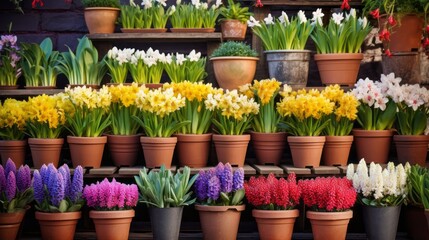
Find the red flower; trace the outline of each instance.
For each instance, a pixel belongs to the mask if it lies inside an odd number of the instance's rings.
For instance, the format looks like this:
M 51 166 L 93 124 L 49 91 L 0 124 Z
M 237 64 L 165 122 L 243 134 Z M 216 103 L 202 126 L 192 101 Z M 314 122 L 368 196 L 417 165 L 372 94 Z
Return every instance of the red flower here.
M 259 209 L 276 210 L 285 210 L 294 208 L 299 203 L 300 195 L 300 189 L 296 182 L 296 177 L 294 173 L 291 173 L 287 180 L 283 178 L 278 179 L 272 174 L 268 175 L 268 177 L 260 176 L 258 178 L 252 177 L 248 180 L 250 181 L 244 183 L 245 195 L 249 203 L 255 207 Z
M 303 201 L 305 205 L 315 210 L 330 211 L 344 211 L 350 209 L 355 203 L 357 194 L 355 190 L 352 185 L 351 181 L 345 178 L 341 178 L 331 177 L 323 178 L 319 177 L 315 179 L 300 180 L 297 185 L 300 187 Z
M 255 8 L 256 7 L 263 7 L 263 5 L 261 1 L 262 0 L 256 0 Z
M 390 41 L 390 33 L 387 29 L 383 29 L 381 33 L 379 35 L 380 40 L 383 41 Z
M 393 56 L 392 55 L 391 51 L 389 50 L 391 49 L 386 49 L 385 51 L 385 55 L 389 57 Z
M 427 36 L 423 41 L 423 47 L 425 48 L 429 46 L 429 39 Z
M 395 26 L 397 23 L 393 16 L 392 15 L 388 17 L 388 22 L 391 26 Z
M 36 8 L 37 6 L 38 3 L 42 8 L 44 6 L 44 2 L 41 0 L 33 0 L 32 3 L 32 8 Z
M 341 9 L 344 10 L 344 9 L 349 10 L 350 9 L 349 0 L 343 0 L 343 2 L 341 6 Z
M 371 14 L 373 18 L 378 19 L 380 17 L 380 13 L 378 8 L 370 12 L 370 16 Z

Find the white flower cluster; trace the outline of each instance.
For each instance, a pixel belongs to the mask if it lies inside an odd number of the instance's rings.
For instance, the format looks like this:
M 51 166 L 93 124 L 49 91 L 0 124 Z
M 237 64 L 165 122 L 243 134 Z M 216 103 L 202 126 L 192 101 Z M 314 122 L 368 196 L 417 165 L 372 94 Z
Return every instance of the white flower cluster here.
M 113 47 L 113 48 L 109 50 L 107 54 L 107 58 L 113 60 L 117 61 L 119 64 L 120 65 L 130 62 L 135 51 L 135 49 L 128 48 L 122 49 L 118 49 L 117 47 Z
M 386 109 L 386 105 L 389 101 L 389 96 L 387 92 L 389 88 L 386 84 L 379 82 L 375 82 L 367 78 L 365 79 L 359 79 L 355 85 L 355 87 L 352 91 L 352 94 L 359 100 L 366 104 L 370 107 L 378 108 L 384 111 Z M 382 74 L 382 79 L 387 76 Z
M 324 14 L 322 13 L 322 9 L 318 8 L 320 9 L 318 9 L 312 13 L 313 16 L 311 20 L 311 24 L 315 24 L 316 22 L 321 25 L 323 25 L 323 20 Z M 308 20 L 306 16 L 304 11 L 300 10 L 297 14 L 298 20 L 299 18 L 299 23 L 302 24 L 307 23 Z M 281 16 L 277 18 L 280 22 L 286 25 L 290 24 L 289 18 L 287 14 L 283 11 L 282 10 Z M 260 21 L 256 20 L 252 15 L 247 22 L 249 27 L 259 27 L 261 26 Z M 275 23 L 275 17 L 274 19 L 270 13 L 265 19 L 264 17 L 264 22 L 266 25 L 270 25 Z
M 183 54 L 176 53 L 176 55 L 172 54 L 167 54 L 165 63 L 170 64 L 174 61 L 175 61 L 177 65 L 183 65 L 185 61 L 196 62 L 198 62 L 201 58 L 201 52 L 197 52 L 194 50 L 192 50 L 185 58 L 185 55 Z
M 148 9 L 152 7 L 154 4 L 158 4 L 165 7 L 167 4 L 167 0 L 143 0 L 141 3 L 142 6 L 144 6 L 144 9 Z
M 388 163 L 386 168 L 383 170 L 380 164 L 371 163 L 369 169 L 364 159 L 361 159 L 355 171 L 353 164 L 349 164 L 347 170 L 347 179 L 352 180 L 354 188 L 358 194 L 362 194 L 363 197 L 371 199 L 379 200 L 389 196 L 392 196 L 404 199 L 407 194 L 407 174 L 409 171 L 410 167 L 409 163 L 406 163 L 405 167 L 401 164 L 395 166 L 392 161 Z

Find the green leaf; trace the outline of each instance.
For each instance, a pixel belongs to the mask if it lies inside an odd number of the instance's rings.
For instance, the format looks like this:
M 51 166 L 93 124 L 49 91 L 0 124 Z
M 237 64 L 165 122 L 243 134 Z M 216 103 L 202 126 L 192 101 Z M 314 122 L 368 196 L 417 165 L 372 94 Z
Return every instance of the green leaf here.
M 244 197 L 245 193 L 244 189 L 240 189 L 235 192 L 234 193 L 231 203 L 231 205 L 236 205 L 240 204 Z
M 58 208 L 59 212 L 66 212 L 68 208 L 69 205 L 67 201 L 63 199 L 60 203 Z

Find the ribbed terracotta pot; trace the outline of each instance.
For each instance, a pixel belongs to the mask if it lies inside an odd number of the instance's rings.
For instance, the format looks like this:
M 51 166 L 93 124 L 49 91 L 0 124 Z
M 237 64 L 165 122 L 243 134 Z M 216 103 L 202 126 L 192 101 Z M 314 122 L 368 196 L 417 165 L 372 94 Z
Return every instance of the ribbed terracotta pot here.
M 319 167 L 321 159 L 323 149 L 325 141 L 325 136 L 289 136 L 287 138 L 291 151 L 292 158 L 294 167 L 302 168 L 309 167 Z
M 152 168 L 161 167 L 163 164 L 167 168 L 171 168 L 172 158 L 173 160 L 174 151 L 177 141 L 177 137 L 169 137 L 165 138 L 161 137 L 147 137 L 144 136 L 140 137 L 141 147 L 142 145 L 145 161 L 145 166 L 148 168 Z
M 353 129 L 352 133 L 354 137 L 354 142 L 356 147 L 356 151 L 358 160 L 364 158 L 366 163 L 374 162 L 375 163 L 384 164 L 388 162 L 389 152 L 393 134 L 393 130 L 373 130 Z
M 2 162 L 4 166 L 9 158 L 16 164 L 17 168 L 25 163 L 26 149 L 27 145 L 27 140 L 0 140 L 0 155 Z
M 292 210 L 260 210 L 254 209 L 252 211 L 252 215 L 255 219 L 257 223 L 259 234 L 260 240 L 284 240 L 291 239 L 296 218 L 299 216 L 299 210 L 296 209 Z
M 267 164 L 271 164 L 278 165 L 281 159 L 287 143 L 287 133 L 283 132 L 273 133 L 262 133 L 250 131 L 252 145 L 253 143 L 253 149 L 255 153 L 256 159 L 258 163 L 263 165 Z
M 399 162 L 404 164 L 408 162 L 412 165 L 417 164 L 423 167 L 426 167 L 426 160 L 428 148 L 429 140 L 429 135 L 394 135 L 393 138 L 396 148 L 398 160 Z
M 13 240 L 17 239 L 17 237 L 20 227 L 21 224 L 26 212 L 26 209 L 22 209 L 24 210 L 12 213 L 0 213 L 0 239 L 5 240 Z
M 210 133 L 208 134 L 174 134 L 177 138 L 177 143 L 176 150 L 178 159 L 180 166 L 186 166 L 194 168 L 198 168 L 207 166 L 208 158 L 210 150 L 211 144 L 212 134 Z
M 222 20 L 221 23 L 221 27 L 222 39 L 225 40 L 237 40 L 241 41 L 245 39 L 247 28 L 247 23 L 242 23 L 241 21 L 233 19 L 230 19 L 226 20 Z
M 306 216 L 310 221 L 312 229 L 313 235 L 313 240 L 322 240 L 333 239 L 338 240 L 345 239 L 346 237 L 348 225 L 350 220 L 353 216 L 353 211 L 349 210 L 342 212 L 325 212 L 307 211 Z
M 67 142 L 68 142 L 71 154 L 71 159 L 74 167 L 80 165 L 84 168 L 87 167 L 100 168 L 102 159 L 105 145 L 107 141 L 107 136 L 93 137 L 81 137 L 67 136 Z
M 322 164 L 328 166 L 346 166 L 348 161 L 350 151 L 353 140 L 353 135 L 347 136 L 326 136 L 326 139 L 322 154 Z
M 74 212 L 54 213 L 48 213 L 36 211 L 35 214 L 35 218 L 39 221 L 41 233 L 43 239 L 56 240 L 73 240 L 77 223 L 81 216 L 81 211 Z
M 135 215 L 135 211 L 131 209 L 129 210 L 107 211 L 100 211 L 92 210 L 89 212 L 89 216 L 94 222 L 97 239 L 110 240 L 128 239 L 130 230 L 130 226 L 133 218 Z
M 32 157 L 34 168 L 40 169 L 44 163 L 47 165 L 51 163 L 56 167 L 58 167 L 59 161 L 64 140 L 63 138 L 52 139 L 32 138 L 28 138 L 28 145 L 30 146 Z
M 133 166 L 136 164 L 138 153 L 141 148 L 140 143 L 140 139 L 141 135 L 139 134 L 137 135 L 107 135 L 107 141 L 110 151 L 112 161 L 115 166 Z
M 233 166 L 243 167 L 244 165 L 247 149 L 249 143 L 251 138 L 251 136 L 247 134 L 243 135 L 225 135 L 213 134 L 213 140 L 216 150 L 217 157 L 218 161 L 224 163 L 224 164 L 229 163 Z
M 241 212 L 245 210 L 245 205 L 231 206 L 211 206 L 199 205 L 195 205 L 195 209 L 199 211 L 199 216 L 203 234 L 203 238 L 206 240 L 235 240 L 237 237 L 238 228 L 241 216 Z
M 322 84 L 327 85 L 339 84 L 339 85 L 352 87 L 356 82 L 360 67 L 360 64 L 363 58 L 363 53 L 339 53 L 337 54 L 315 54 L 314 59 L 317 64 Z
M 113 33 L 115 29 L 115 23 L 118 17 L 120 10 L 119 8 L 105 7 L 92 7 L 84 9 L 84 16 L 87 27 L 90 34 L 99 33 Z
M 226 56 L 224 57 L 216 57 L 210 58 L 213 64 L 214 73 L 216 78 L 217 82 L 221 88 L 231 90 L 239 88 L 237 87 L 253 82 L 256 71 L 256 66 L 259 59 L 260 58 L 252 57 Z

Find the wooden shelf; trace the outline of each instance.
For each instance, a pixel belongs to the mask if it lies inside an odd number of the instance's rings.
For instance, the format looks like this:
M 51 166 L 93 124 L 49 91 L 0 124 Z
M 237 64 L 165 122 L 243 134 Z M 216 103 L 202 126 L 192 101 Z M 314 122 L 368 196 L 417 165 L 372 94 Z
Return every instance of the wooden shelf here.
M 177 33 L 167 32 L 165 33 L 123 33 L 101 34 L 87 34 L 87 37 L 93 41 L 102 41 L 104 42 L 121 40 L 141 42 L 222 42 L 222 35 L 220 32 L 206 33 Z
M 1 90 L 0 93 L 0 97 L 14 97 L 31 96 L 35 96 L 44 94 L 51 95 L 59 93 L 64 91 L 64 89 L 19 89 L 15 89 L 13 90 Z
M 276 5 L 289 6 L 305 6 L 324 7 L 337 7 L 339 8 L 341 6 L 342 2 L 341 0 L 321 0 L 323 1 L 315 0 L 261 0 L 262 4 L 264 5 L 268 5 L 272 6 Z M 349 3 L 351 7 L 361 6 L 361 1 L 359 0 L 351 0 Z M 248 0 L 244 0 L 245 3 Z

